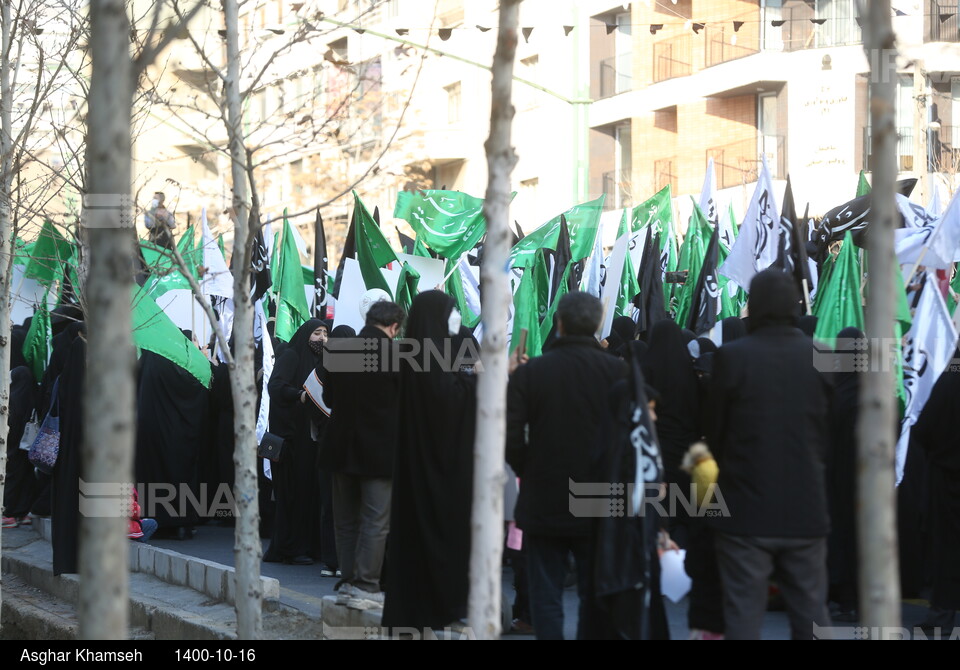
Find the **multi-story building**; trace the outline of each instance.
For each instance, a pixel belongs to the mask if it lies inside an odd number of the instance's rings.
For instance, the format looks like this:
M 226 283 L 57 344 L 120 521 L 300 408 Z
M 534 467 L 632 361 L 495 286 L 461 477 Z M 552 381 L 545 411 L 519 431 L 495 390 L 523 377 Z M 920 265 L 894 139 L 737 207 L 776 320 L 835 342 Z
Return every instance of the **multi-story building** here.
M 572 205 L 605 194 L 608 210 L 636 204 L 669 183 L 683 213 L 700 190 L 708 158 L 714 160 L 719 188 L 741 213 L 764 156 L 779 189 L 789 173 L 801 209 L 807 201 L 814 216 L 852 197 L 859 170 L 871 171 L 868 72 L 855 0 L 654 0 L 620 3 L 603 0 L 526 0 L 521 6 L 521 35 L 515 67 L 513 140 L 520 160 L 514 171 L 513 217 L 528 230 Z M 399 190 L 448 187 L 483 196 L 488 170 L 483 145 L 489 130 L 490 76 L 498 16 L 496 0 L 261 0 L 244 3 L 240 20 L 244 88 L 251 90 L 244 107 L 244 130 L 255 157 L 257 191 L 266 215 L 297 214 L 320 204 L 328 227 L 330 253 L 336 258 L 352 205 L 352 188 L 387 221 Z M 895 4 L 894 26 L 898 36 L 898 160 L 902 176 L 920 176 L 919 199 L 928 200 L 934 182 L 953 190 L 960 136 L 960 11 L 955 0 L 907 0 Z M 219 119 L 185 111 L 218 84 L 187 38 L 174 42 L 175 59 L 162 65 L 168 99 L 183 102 L 177 116 L 153 107 L 146 140 L 138 141 L 138 167 L 160 185 L 170 178 L 190 203 L 229 203 L 229 164 L 222 150 L 227 135 Z M 211 61 L 224 62 L 219 13 L 191 23 L 190 33 L 205 37 Z M 313 216 L 294 217 L 309 245 Z
M 809 201 L 812 214 L 820 214 L 852 197 L 859 169 L 870 173 L 869 64 L 862 46 L 860 20 L 853 0 L 653 0 L 620 6 L 591 18 L 599 25 L 615 27 L 612 34 L 591 44 L 592 76 L 591 157 L 606 156 L 606 162 L 591 162 L 591 184 L 601 184 L 618 204 L 634 202 L 669 184 L 677 196 L 699 192 L 708 160 L 714 159 L 718 182 L 741 212 L 763 155 L 780 188 L 789 173 L 800 206 Z M 922 176 L 919 197 L 928 199 L 932 182 L 949 182 L 957 167 L 952 119 L 960 87 L 957 3 L 914 0 L 895 4 L 893 23 L 898 39 L 898 161 L 902 176 Z M 927 161 L 915 159 L 927 151 Z

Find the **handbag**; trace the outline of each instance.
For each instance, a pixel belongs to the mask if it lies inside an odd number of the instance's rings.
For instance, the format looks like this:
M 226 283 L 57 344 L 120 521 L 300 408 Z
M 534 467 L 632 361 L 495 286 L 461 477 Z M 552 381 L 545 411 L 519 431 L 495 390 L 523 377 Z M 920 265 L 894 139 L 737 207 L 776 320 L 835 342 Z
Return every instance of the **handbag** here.
M 34 411 L 30 419 L 25 426 L 23 434 L 19 444 L 19 449 L 26 451 L 29 451 L 35 440 L 40 429 L 40 424 Z
M 58 458 L 60 443 L 58 379 L 55 383 L 52 392 L 53 398 L 50 409 L 43 421 L 28 454 L 29 461 L 39 470 L 47 474 L 51 474 Z
M 273 462 L 280 462 L 285 441 L 284 439 L 272 433 L 265 432 L 258 448 L 258 456 L 269 460 Z

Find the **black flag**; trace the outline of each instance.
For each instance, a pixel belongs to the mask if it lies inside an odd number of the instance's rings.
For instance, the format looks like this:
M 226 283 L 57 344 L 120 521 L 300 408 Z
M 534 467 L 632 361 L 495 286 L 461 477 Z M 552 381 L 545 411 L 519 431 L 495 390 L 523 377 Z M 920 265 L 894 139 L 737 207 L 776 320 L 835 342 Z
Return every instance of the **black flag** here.
M 719 262 L 719 225 L 714 230 L 708 243 L 702 267 L 693 294 L 688 327 L 698 336 L 709 331 L 715 325 L 718 309 L 719 291 L 717 269 Z
M 663 281 L 660 253 L 660 232 L 653 238 L 653 226 L 648 226 L 638 277 L 640 292 L 634 299 L 633 303 L 639 310 L 637 333 L 642 334 L 650 331 L 656 323 L 667 318 L 664 302 Z
M 339 300 L 341 285 L 345 264 L 346 258 L 355 258 L 356 254 L 356 220 L 358 213 L 355 208 L 350 224 L 346 240 L 342 252 L 336 275 L 333 295 Z
M 409 255 L 413 255 L 415 248 L 415 240 L 406 235 L 398 231 L 397 232 L 403 252 Z
M 251 279 L 253 290 L 253 301 L 257 302 L 265 295 L 272 285 L 272 278 L 269 255 L 265 241 L 262 227 L 259 220 L 259 214 L 250 222 L 257 230 L 251 253 Z
M 315 298 L 314 303 L 314 314 L 317 319 L 326 319 L 327 289 L 327 273 L 328 259 L 326 242 L 322 216 L 318 208 L 315 225 L 314 263 Z
M 556 250 L 544 249 L 545 258 L 552 259 L 552 272 L 550 280 L 550 288 L 548 304 L 553 303 L 558 293 L 562 276 L 572 258 L 569 231 L 565 217 L 561 214 L 560 221 L 560 230 L 557 243 Z M 571 280 L 574 271 L 571 267 Z M 576 286 L 580 286 L 578 280 Z
M 858 237 L 858 233 L 863 234 L 869 226 L 871 193 L 849 201 L 827 212 L 824 216 L 815 234 L 815 238 L 817 245 L 817 259 L 819 263 L 825 259 L 831 242 L 843 239 L 847 232 L 851 232 L 854 236 L 854 242 L 861 246 L 863 242 Z M 916 184 L 916 178 L 898 181 L 895 185 L 896 192 L 908 198 Z

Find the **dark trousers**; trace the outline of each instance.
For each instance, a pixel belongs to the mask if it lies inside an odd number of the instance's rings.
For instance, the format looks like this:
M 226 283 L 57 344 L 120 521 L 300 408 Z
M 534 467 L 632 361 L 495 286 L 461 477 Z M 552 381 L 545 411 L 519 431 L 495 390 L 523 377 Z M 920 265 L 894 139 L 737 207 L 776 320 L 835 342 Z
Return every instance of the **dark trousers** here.
M 335 473 L 333 477 L 333 509 L 337 551 L 343 580 L 365 591 L 377 593 L 381 591 L 380 584 L 389 528 L 392 482 L 389 478 L 374 478 Z
M 591 558 L 591 540 L 587 537 L 556 537 L 524 533 L 523 544 L 527 557 L 527 575 L 529 582 L 530 609 L 534 628 L 538 639 L 563 639 L 564 618 L 563 603 L 563 594 L 569 555 L 572 551 L 576 563 L 579 606 L 578 632 L 584 627 L 584 612 L 590 582 Z
M 830 636 L 828 631 L 815 631 L 817 627 L 830 627 L 830 618 L 826 607 L 827 585 L 826 554 L 826 538 L 778 538 L 742 536 L 717 533 L 715 539 L 720 572 L 723 582 L 725 631 L 726 639 L 760 639 L 763 617 L 767 607 L 769 581 L 772 576 L 779 586 L 787 608 L 793 639 L 810 639 Z

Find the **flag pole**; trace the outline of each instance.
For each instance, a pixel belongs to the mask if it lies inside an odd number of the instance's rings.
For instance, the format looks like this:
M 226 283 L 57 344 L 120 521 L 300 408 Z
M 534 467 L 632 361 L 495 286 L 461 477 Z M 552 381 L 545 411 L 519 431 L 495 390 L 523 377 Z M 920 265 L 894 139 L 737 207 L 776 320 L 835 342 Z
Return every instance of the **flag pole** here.
M 444 277 L 436 289 L 441 290 L 446 283 L 452 275 L 454 271 L 458 268 L 461 261 L 466 254 L 466 252 L 460 256 L 453 265 L 450 271 Z

